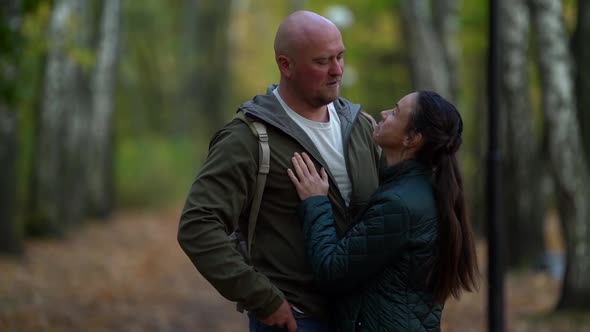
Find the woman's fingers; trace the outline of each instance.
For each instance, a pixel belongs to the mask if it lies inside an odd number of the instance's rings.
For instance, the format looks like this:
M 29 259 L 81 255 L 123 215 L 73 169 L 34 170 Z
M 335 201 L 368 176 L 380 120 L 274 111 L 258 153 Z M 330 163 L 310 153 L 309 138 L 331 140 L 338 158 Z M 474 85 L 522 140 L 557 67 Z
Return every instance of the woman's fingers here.
M 311 169 L 309 167 L 305 162 L 302 157 L 301 154 L 297 153 L 295 153 L 295 157 L 303 173 L 303 174 L 306 178 L 310 178 L 312 174 L 310 173 Z
M 297 187 L 301 185 L 300 184 L 299 180 L 296 175 L 295 175 L 291 169 L 287 169 L 287 172 L 289 177 L 297 189 Z
M 302 200 L 315 195 L 327 195 L 329 188 L 329 182 L 326 170 L 323 168 L 318 172 L 310 157 L 304 153 L 303 154 L 295 153 L 292 159 L 293 167 L 292 169 L 288 168 L 287 173 L 294 185 L 297 191 L 299 196 Z
M 305 174 L 303 169 L 302 166 L 297 158 L 297 156 L 293 156 L 295 157 L 292 157 L 292 161 L 293 167 L 297 176 L 299 180 L 303 180 L 305 178 Z
M 328 176 L 326 170 L 322 167 L 319 174 L 313 162 L 306 152 L 300 154 L 296 152 L 292 158 L 293 167 L 297 176 L 297 178 L 300 184 L 310 181 L 320 181 L 328 184 Z
M 310 174 L 313 176 L 318 175 L 316 168 L 312 161 L 307 154 L 308 153 L 303 152 L 302 155 L 302 159 L 305 163 L 308 169 Z

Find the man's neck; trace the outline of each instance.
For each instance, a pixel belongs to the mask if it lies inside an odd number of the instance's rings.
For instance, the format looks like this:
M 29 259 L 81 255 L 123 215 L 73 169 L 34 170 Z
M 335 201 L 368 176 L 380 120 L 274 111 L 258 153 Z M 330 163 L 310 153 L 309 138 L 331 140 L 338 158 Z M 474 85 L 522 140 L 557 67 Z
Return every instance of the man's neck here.
M 305 102 L 295 97 L 285 89 L 281 90 L 280 85 L 279 88 L 278 93 L 285 103 L 295 112 L 301 116 L 309 120 L 317 122 L 329 122 L 329 115 L 327 105 L 324 105 L 316 108 L 311 106 Z

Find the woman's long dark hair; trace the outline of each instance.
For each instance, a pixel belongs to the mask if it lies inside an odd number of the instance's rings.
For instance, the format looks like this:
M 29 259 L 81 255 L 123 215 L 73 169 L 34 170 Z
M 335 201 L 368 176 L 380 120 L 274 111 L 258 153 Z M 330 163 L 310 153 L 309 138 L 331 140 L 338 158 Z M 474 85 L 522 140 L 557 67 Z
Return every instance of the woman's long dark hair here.
M 434 268 L 428 277 L 427 282 L 433 291 L 435 303 L 444 303 L 449 296 L 459 297 L 461 290 L 473 291 L 478 288 L 479 273 L 473 235 L 471 225 L 467 217 L 463 187 L 463 181 L 456 156 L 458 150 L 462 142 L 463 123 L 460 115 L 455 106 L 433 91 L 419 91 L 417 97 L 416 108 L 411 114 L 409 126 L 409 130 L 420 133 L 425 141 L 422 146 L 416 154 L 416 159 L 433 167 L 434 173 L 434 186 L 439 218 L 438 255 L 434 258 Z

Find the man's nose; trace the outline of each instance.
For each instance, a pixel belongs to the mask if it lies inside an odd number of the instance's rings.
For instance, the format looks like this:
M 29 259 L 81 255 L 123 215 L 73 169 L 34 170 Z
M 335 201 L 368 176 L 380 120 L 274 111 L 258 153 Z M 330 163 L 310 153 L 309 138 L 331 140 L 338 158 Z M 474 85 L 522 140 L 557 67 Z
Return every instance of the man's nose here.
M 343 74 L 343 63 L 338 59 L 334 59 L 331 61 L 330 74 L 335 76 L 339 76 Z

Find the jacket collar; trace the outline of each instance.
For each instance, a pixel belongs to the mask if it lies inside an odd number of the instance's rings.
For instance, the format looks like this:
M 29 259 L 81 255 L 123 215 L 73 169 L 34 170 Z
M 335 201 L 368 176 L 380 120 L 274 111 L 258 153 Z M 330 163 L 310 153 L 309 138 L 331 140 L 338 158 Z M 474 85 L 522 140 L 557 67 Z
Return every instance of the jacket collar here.
M 383 169 L 380 176 L 381 183 L 387 183 L 395 181 L 403 177 L 417 176 L 424 175 L 430 175 L 433 173 L 432 168 L 425 164 L 421 162 L 414 160 L 408 160 L 401 162 Z
M 279 85 L 275 84 L 271 84 L 267 89 L 266 94 L 262 95 L 257 95 L 251 100 L 241 105 L 239 110 L 244 111 L 246 114 L 254 117 L 288 133 L 293 132 L 293 126 L 299 128 L 291 119 L 272 92 Z M 343 131 L 343 135 L 350 130 L 353 122 L 360 111 L 360 105 L 351 103 L 343 98 L 338 98 L 333 102 L 335 109 L 339 116 L 341 121 Z
M 275 127 L 296 140 L 324 166 L 328 170 L 327 164 L 323 159 L 315 145 L 307 135 L 290 117 L 272 92 L 278 85 L 276 84 L 270 84 L 265 95 L 256 95 L 252 100 L 242 104 L 238 110 L 243 112 L 247 115 Z M 345 144 L 352 128 L 352 124 L 360 112 L 360 105 L 351 103 L 343 98 L 339 98 L 333 102 L 336 111 L 340 119 L 344 144 Z

